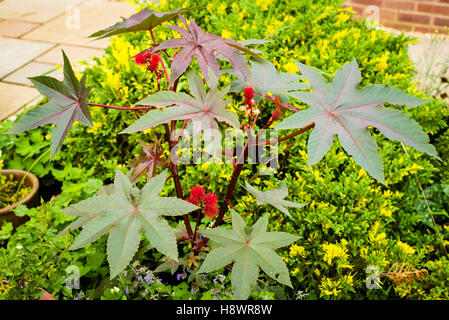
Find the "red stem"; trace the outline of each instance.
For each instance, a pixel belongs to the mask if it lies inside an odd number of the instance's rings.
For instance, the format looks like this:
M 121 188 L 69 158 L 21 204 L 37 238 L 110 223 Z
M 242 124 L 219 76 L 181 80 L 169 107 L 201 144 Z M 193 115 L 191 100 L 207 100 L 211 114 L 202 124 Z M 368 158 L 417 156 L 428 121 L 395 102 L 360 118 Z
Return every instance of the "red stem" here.
M 258 209 L 256 208 L 248 212 L 241 214 L 240 215 L 240 216 L 244 216 L 249 214 L 252 213 Z M 231 216 L 223 218 L 223 222 L 225 220 L 231 219 L 233 217 Z
M 178 173 L 178 169 L 177 165 L 170 162 L 170 170 L 171 170 L 175 186 L 176 193 L 178 198 L 182 199 L 184 198 L 183 194 L 182 185 L 181 185 Z M 190 222 L 188 215 L 184 213 L 183 218 L 186 226 L 186 230 L 189 236 L 193 240 L 194 234 Z M 168 124 L 164 124 L 165 130 L 166 138 L 169 144 L 170 153 L 172 148 L 170 141 L 171 135 L 170 128 Z M 167 72 L 163 59 L 161 61 L 167 81 L 170 83 L 170 79 Z M 152 38 L 153 44 L 157 46 L 154 35 L 151 29 L 149 29 Z M 174 87 L 172 91 L 176 91 L 176 87 Z
M 272 144 L 278 143 L 286 140 L 296 136 L 314 127 L 315 124 L 314 123 L 312 124 L 307 126 L 287 136 L 286 136 L 274 141 L 268 141 L 254 144 L 251 146 L 256 146 Z
M 122 110 L 145 110 L 152 109 L 155 108 L 151 106 L 135 107 L 125 107 L 113 106 L 101 104 L 91 103 L 86 103 L 89 105 L 93 106 L 97 106 L 107 108 L 117 109 Z
M 169 83 L 170 83 L 170 79 L 168 75 L 168 73 L 166 69 L 164 61 L 161 56 L 161 64 L 165 74 L 166 78 L 168 82 Z M 152 38 L 152 40 L 155 46 L 157 45 L 155 39 L 152 29 L 149 30 Z

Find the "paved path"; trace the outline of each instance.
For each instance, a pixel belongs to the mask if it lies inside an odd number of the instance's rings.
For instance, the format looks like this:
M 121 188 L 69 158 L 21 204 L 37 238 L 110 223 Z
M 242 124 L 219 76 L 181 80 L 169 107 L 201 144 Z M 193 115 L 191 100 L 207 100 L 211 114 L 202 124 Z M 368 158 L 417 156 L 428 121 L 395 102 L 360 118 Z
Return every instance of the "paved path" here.
M 124 2 L 120 2 L 104 0 L 0 0 L 0 121 L 14 114 L 25 105 L 37 102 L 41 97 L 38 91 L 32 87 L 27 77 L 36 76 L 54 70 L 49 75 L 58 78 L 62 78 L 61 70 L 54 67 L 62 65 L 62 55 L 61 50 L 62 48 L 72 62 L 86 59 L 90 63 L 92 56 L 101 56 L 109 43 L 109 39 L 93 41 L 87 37 L 94 32 L 120 21 L 121 17 L 127 17 L 134 12 L 134 7 Z M 75 62 L 75 68 L 80 67 Z

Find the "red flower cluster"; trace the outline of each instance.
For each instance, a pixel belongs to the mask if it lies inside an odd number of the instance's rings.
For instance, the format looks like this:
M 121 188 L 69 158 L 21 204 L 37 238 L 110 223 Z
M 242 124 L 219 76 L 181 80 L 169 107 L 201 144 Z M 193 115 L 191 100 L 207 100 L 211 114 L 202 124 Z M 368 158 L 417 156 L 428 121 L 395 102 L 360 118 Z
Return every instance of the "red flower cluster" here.
M 152 55 L 149 53 L 145 54 L 139 53 L 139 54 L 135 56 L 135 63 L 139 65 L 142 65 L 147 64 L 147 60 L 150 60 Z
M 161 57 L 158 55 L 152 55 L 149 66 L 149 69 L 151 69 L 151 71 L 155 72 L 159 66 L 159 65 L 161 61 Z
M 190 197 L 185 200 L 195 205 L 199 205 L 203 206 L 205 216 L 209 218 L 214 218 L 218 211 L 217 202 L 218 204 L 218 199 L 216 195 L 212 193 L 206 195 L 203 187 L 200 186 L 196 186 L 191 189 L 190 193 Z
M 253 99 L 255 95 L 255 92 L 253 87 L 249 86 L 244 88 L 244 93 L 245 99 L 244 103 L 248 105 L 254 106 L 255 104 L 254 100 Z
M 135 56 L 135 63 L 141 65 L 147 65 L 147 70 L 150 70 L 154 72 L 157 70 L 161 61 L 161 57 L 158 55 L 153 55 L 150 53 L 141 53 Z

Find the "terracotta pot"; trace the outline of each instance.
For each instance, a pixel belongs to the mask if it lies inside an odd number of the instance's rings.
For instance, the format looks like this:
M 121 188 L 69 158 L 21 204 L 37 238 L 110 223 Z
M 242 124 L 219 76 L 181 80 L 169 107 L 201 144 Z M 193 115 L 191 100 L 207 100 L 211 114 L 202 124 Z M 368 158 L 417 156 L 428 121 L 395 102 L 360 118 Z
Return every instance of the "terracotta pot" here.
M 39 187 L 39 182 L 37 177 L 33 174 L 25 171 L 11 169 L 13 170 L 0 170 L 0 174 L 7 175 L 13 175 L 15 180 L 20 182 L 26 174 L 24 182 L 22 186 L 31 188 L 31 192 L 27 196 L 16 203 L 12 205 L 5 208 L 0 208 L 0 227 L 3 219 L 12 222 L 14 228 L 16 228 L 30 219 L 26 216 L 22 217 L 19 217 L 14 214 L 12 210 L 18 206 L 23 204 L 30 208 L 39 205 L 39 197 L 38 193 Z
M 39 300 L 56 300 L 53 296 L 43 289 L 39 289 L 43 291 L 43 295 L 41 296 Z M 0 281 L 4 283 L 8 283 L 8 281 L 6 280 L 0 280 Z M 27 285 L 27 282 L 25 282 L 25 285 Z

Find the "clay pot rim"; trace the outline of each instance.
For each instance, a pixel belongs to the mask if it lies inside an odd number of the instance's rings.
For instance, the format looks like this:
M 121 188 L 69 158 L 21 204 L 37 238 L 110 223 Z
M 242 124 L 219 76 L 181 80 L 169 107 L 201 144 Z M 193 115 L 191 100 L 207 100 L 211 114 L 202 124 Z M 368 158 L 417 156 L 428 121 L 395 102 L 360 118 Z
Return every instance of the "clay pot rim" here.
M 52 295 L 45 290 L 41 288 L 38 288 L 44 292 L 42 296 L 41 296 L 39 300 L 56 300 Z M 8 283 L 8 281 L 4 279 L 0 279 L 0 282 L 4 283 Z M 26 285 L 29 283 L 25 282 L 25 286 Z
M 19 201 L 5 208 L 1 208 L 0 211 L 0 215 L 6 214 L 20 205 L 29 202 L 32 198 L 38 191 L 39 187 L 39 180 L 33 173 L 22 170 L 12 169 L 8 169 L 6 170 L 0 170 L 0 174 L 4 175 L 8 175 L 12 174 L 14 175 L 18 175 L 22 177 L 26 175 L 25 181 L 29 180 L 30 181 L 31 181 L 32 186 L 32 190 L 28 193 L 26 197 L 25 197 Z

